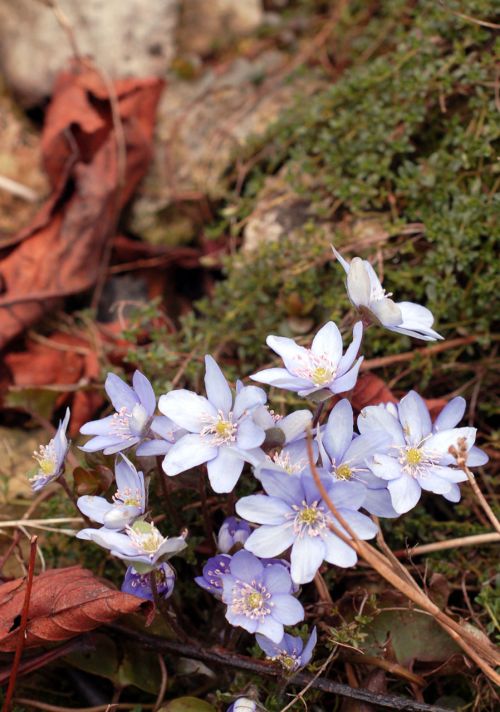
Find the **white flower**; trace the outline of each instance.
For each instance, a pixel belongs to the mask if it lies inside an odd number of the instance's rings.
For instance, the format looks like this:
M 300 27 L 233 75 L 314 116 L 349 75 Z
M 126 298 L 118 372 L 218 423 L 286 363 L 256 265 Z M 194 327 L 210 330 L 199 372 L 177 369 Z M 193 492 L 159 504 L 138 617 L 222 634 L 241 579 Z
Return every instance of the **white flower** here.
M 344 269 L 347 275 L 346 285 L 349 298 L 354 306 L 364 315 L 380 324 L 389 330 L 423 340 L 432 341 L 444 338 L 432 329 L 434 318 L 430 310 L 420 305 L 410 302 L 395 302 L 390 298 L 393 294 L 386 294 L 373 268 L 368 261 L 355 256 L 349 264 L 332 246 L 334 254 Z

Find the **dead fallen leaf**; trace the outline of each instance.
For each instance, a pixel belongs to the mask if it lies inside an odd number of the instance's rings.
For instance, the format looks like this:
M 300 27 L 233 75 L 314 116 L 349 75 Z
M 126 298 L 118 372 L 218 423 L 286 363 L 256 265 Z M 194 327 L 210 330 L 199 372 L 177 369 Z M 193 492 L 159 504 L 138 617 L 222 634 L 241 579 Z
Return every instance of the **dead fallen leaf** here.
M 14 247 L 0 264 L 0 282 L 4 287 L 4 293 L 0 298 L 0 348 L 47 312 L 55 308 L 60 297 L 89 289 L 96 283 L 107 240 L 113 237 L 118 216 L 144 174 L 149 163 L 156 108 L 163 84 L 159 79 L 129 79 L 116 81 L 111 88 L 96 71 L 76 63 L 71 71 L 62 73 L 57 80 L 52 101 L 48 108 L 42 139 L 42 150 L 44 165 L 52 186 L 51 196 L 28 227 L 8 243 Z M 125 153 L 124 176 L 120 172 L 120 133 Z M 120 118 L 120 127 L 118 131 L 113 119 L 114 107 Z
M 110 588 L 102 582 L 89 570 L 76 566 L 67 568 L 47 571 L 34 578 L 30 601 L 25 648 L 32 648 L 52 642 L 63 641 L 111 622 L 122 615 L 135 612 L 142 608 L 150 607 L 149 603 L 139 598 Z M 17 579 L 0 586 L 0 652 L 12 652 L 16 649 L 19 623 L 25 595 L 26 579 Z
M 381 403 L 396 403 L 398 400 L 383 380 L 372 373 L 368 372 L 360 375 L 358 379 L 352 395 L 352 404 L 354 409 L 359 411 L 363 408 L 369 405 L 375 405 Z

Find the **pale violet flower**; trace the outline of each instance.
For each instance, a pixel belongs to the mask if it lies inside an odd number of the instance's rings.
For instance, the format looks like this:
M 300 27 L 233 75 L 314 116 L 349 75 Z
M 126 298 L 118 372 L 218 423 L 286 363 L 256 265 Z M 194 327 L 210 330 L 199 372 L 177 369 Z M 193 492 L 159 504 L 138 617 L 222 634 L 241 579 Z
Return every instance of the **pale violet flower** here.
M 154 597 L 151 585 L 150 572 L 140 573 L 132 566 L 128 566 L 121 588 L 121 591 L 143 599 L 153 601 Z M 165 562 L 160 564 L 154 569 L 155 575 L 157 593 L 160 599 L 167 599 L 172 595 L 174 588 L 176 576 L 174 570 L 168 563 Z
M 228 383 L 219 367 L 211 356 L 205 356 L 206 368 L 205 383 L 207 398 L 183 389 L 172 391 L 160 397 L 159 408 L 162 413 L 188 432 L 171 447 L 163 462 L 163 469 L 167 475 L 172 476 L 206 462 L 210 484 L 215 492 L 224 493 L 232 491 L 241 474 L 246 456 L 245 451 L 257 448 L 263 443 L 265 436 L 264 430 L 253 421 L 252 410 L 266 402 L 266 395 L 263 390 L 254 386 L 239 387 L 234 400 Z
M 58 478 L 63 472 L 65 460 L 69 445 L 66 433 L 70 417 L 70 411 L 67 407 L 64 418 L 59 424 L 58 428 L 54 436 L 47 445 L 40 445 L 38 451 L 33 452 L 33 456 L 37 462 L 37 468 L 35 473 L 29 479 L 32 489 L 36 492 L 40 490 L 48 484 Z
M 217 539 L 217 545 L 220 552 L 227 553 L 231 551 L 235 546 L 244 544 L 251 532 L 251 528 L 247 522 L 232 516 L 225 519 L 219 531 Z
M 353 426 L 353 408 L 347 399 L 343 399 L 336 404 L 330 414 L 325 427 L 318 434 L 318 440 L 323 466 L 333 477 L 337 481 L 355 481 L 361 483 L 366 489 L 363 508 L 372 514 L 381 517 L 397 517 L 398 513 L 393 508 L 386 482 L 377 477 L 370 471 L 369 466 L 374 454 L 387 452 L 390 441 L 389 437 L 383 429 L 375 430 L 370 430 L 363 435 L 355 436 Z
M 355 324 L 353 331 L 353 340 L 343 356 L 342 337 L 338 328 L 333 322 L 329 322 L 320 329 L 313 340 L 310 349 L 298 345 L 292 339 L 273 335 L 267 337 L 266 342 L 283 360 L 285 368 L 271 368 L 262 370 L 251 376 L 252 380 L 293 391 L 304 397 L 319 393 L 320 397 L 341 393 L 351 390 L 356 382 L 362 358 L 356 359 L 361 343 L 363 328 L 361 320 Z
M 262 635 L 256 634 L 256 640 L 259 646 L 270 660 L 277 662 L 282 666 L 287 673 L 293 673 L 306 666 L 310 661 L 317 642 L 317 633 L 315 626 L 305 646 L 301 638 L 297 636 L 293 636 L 285 633 L 282 640 L 278 643 L 273 642 Z
M 347 274 L 346 286 L 350 301 L 368 321 L 373 320 L 389 330 L 423 340 L 432 341 L 444 338 L 432 329 L 434 318 L 430 310 L 420 305 L 410 302 L 395 302 L 390 298 L 392 294 L 386 294 L 373 268 L 369 262 L 358 257 L 354 257 L 349 264 L 332 246 L 334 254 Z
M 223 589 L 222 601 L 227 605 L 226 618 L 231 625 L 241 627 L 251 633 L 260 633 L 276 643 L 282 640 L 284 633 L 284 625 L 293 625 L 304 619 L 304 610 L 301 604 L 292 594 L 292 581 L 286 569 L 280 565 L 265 566 L 257 557 L 245 550 L 240 550 L 231 559 L 228 572 L 222 577 Z
M 311 473 L 307 470 L 293 478 L 284 473 L 271 470 L 263 470 L 260 474 L 260 480 L 267 494 L 250 495 L 239 500 L 236 505 L 237 513 L 249 521 L 262 525 L 253 532 L 245 543 L 245 548 L 259 557 L 273 557 L 283 552 L 291 546 L 291 578 L 296 583 L 306 583 L 312 580 L 324 560 L 341 567 L 349 567 L 355 565 L 357 558 L 355 551 L 328 528 L 330 523 L 340 530 L 340 526 L 321 497 Z M 339 513 L 360 539 L 369 539 L 376 535 L 377 527 L 367 516 L 357 511 L 363 504 L 366 494 L 365 486 L 353 481 L 335 482 L 324 471 L 321 475 L 322 482 Z
M 195 577 L 195 581 L 199 586 L 213 595 L 219 600 L 222 600 L 223 585 L 222 581 L 225 574 L 229 573 L 229 564 L 232 557 L 226 554 L 219 554 L 208 559 L 203 567 L 202 576 Z
M 99 529 L 93 529 L 89 528 L 79 531 L 76 536 L 77 538 L 91 541 L 106 549 L 110 550 L 111 554 L 123 560 L 133 562 L 135 568 L 139 573 L 143 573 L 154 568 L 157 562 L 166 560 L 183 550 L 187 546 L 184 537 L 164 537 L 153 524 L 137 519 L 132 526 L 128 527 L 123 533 L 103 527 Z
M 266 430 L 266 444 L 271 441 L 270 449 L 266 452 L 261 449 L 250 452 L 248 459 L 255 468 L 255 475 L 258 479 L 260 469 L 264 467 L 279 470 L 292 475 L 302 472 L 308 465 L 308 455 L 306 437 L 308 428 L 312 425 L 313 415 L 309 410 L 299 410 L 283 417 L 277 416 L 270 412 L 266 406 L 261 406 L 254 411 L 253 417 L 255 422 Z M 317 444 L 313 441 L 314 463 L 318 455 Z
M 135 519 L 145 513 L 146 501 L 144 478 L 143 472 L 138 472 L 135 467 L 124 455 L 120 455 L 115 466 L 115 474 L 117 489 L 113 497 L 113 502 L 108 502 L 104 497 L 84 495 L 78 498 L 77 504 L 82 513 L 92 520 L 101 524 L 110 529 L 120 530 L 125 528 Z
M 467 479 L 466 474 L 455 466 L 455 458 L 449 453 L 450 446 L 458 447 L 458 441 L 463 438 L 469 455 L 468 464 L 472 466 L 484 463 L 488 458 L 477 448 L 473 448 L 477 430 L 472 427 L 454 428 L 463 413 L 461 401 L 452 400 L 438 418 L 433 428 L 428 409 L 423 399 L 412 390 L 399 403 L 396 411 L 394 407 L 369 406 L 362 411 L 358 420 L 358 427 L 362 433 L 368 433 L 372 429 L 384 428 L 390 439 L 389 449 L 375 455 L 369 466 L 374 475 L 386 481 L 394 509 L 401 514 L 413 508 L 421 498 L 421 489 L 442 495 L 451 502 L 460 501 L 459 483 Z
M 187 431 L 177 425 L 170 419 L 165 416 L 153 416 L 148 435 L 139 445 L 136 451 L 136 455 L 141 457 L 148 456 L 164 456 L 169 451 L 173 444 L 179 440 Z
M 227 712 L 256 712 L 257 706 L 256 702 L 246 697 L 242 697 L 237 699 L 228 707 Z
M 93 452 L 101 450 L 107 455 L 116 453 L 138 444 L 145 438 L 148 433 L 156 406 L 156 399 L 152 386 L 146 377 L 136 370 L 133 377 L 133 389 L 115 374 L 109 373 L 105 382 L 105 390 L 115 409 L 115 413 L 102 419 L 86 423 L 81 427 L 80 432 L 85 435 L 95 435 L 81 449 L 87 452 Z

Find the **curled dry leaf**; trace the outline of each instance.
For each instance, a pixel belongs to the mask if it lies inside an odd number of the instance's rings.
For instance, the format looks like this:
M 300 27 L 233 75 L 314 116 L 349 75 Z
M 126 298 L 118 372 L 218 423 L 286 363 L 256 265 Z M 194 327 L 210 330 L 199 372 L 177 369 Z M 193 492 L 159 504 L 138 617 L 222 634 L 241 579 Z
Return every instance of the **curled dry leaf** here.
M 63 641 L 111 622 L 122 615 L 135 612 L 142 608 L 149 608 L 151 604 L 137 597 L 112 589 L 100 580 L 89 570 L 76 566 L 67 568 L 47 571 L 34 578 L 32 591 L 30 599 L 25 648 L 31 648 L 50 643 Z M 13 652 L 17 645 L 19 622 L 25 596 L 26 579 L 17 579 L 0 586 L 0 652 Z
M 159 79 L 128 79 L 108 84 L 98 72 L 77 63 L 72 71 L 61 74 L 56 83 L 52 101 L 48 108 L 42 139 L 43 162 L 52 187 L 51 196 L 28 227 L 9 242 L 10 253 L 0 263 L 0 280 L 4 286 L 4 292 L 0 298 L 0 348 L 57 305 L 59 297 L 87 290 L 96 283 L 108 239 L 112 239 L 116 229 L 117 218 L 145 172 L 151 158 L 151 145 L 157 104 L 163 84 Z

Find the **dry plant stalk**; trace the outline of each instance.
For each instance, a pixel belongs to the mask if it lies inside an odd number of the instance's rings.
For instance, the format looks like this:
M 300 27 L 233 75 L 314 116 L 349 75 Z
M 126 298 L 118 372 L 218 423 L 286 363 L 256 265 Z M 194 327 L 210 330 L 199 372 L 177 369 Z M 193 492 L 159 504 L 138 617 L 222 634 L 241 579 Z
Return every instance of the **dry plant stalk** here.
M 461 625 L 441 610 L 424 592 L 402 564 L 397 559 L 393 554 L 385 555 L 364 541 L 360 540 L 335 507 L 322 483 L 314 461 L 311 430 L 308 431 L 307 444 L 309 464 L 318 489 L 331 512 L 344 531 L 331 524 L 329 526 L 333 533 L 345 542 L 349 546 L 388 582 L 415 604 L 433 616 L 438 623 L 462 649 L 478 666 L 490 680 L 500 686 L 500 676 L 492 666 L 500 666 L 500 654 L 497 650 L 485 637 L 483 633 L 469 625 Z

